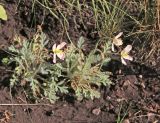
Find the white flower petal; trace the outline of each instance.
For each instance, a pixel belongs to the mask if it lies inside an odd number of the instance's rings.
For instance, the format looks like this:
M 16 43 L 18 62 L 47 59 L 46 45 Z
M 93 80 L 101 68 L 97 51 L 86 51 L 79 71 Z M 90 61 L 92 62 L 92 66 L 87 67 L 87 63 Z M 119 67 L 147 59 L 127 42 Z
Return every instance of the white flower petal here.
M 120 37 L 122 37 L 120 36 L 124 33 L 122 32 L 120 32 L 116 37 L 115 35 L 115 39 L 118 39 Z
M 122 39 L 113 39 L 113 43 L 117 46 L 121 46 L 123 43 Z
M 133 61 L 133 57 L 132 57 L 128 55 L 122 58 L 132 61 Z
M 115 51 L 113 42 L 112 44 L 112 48 L 111 46 L 113 53 Z
M 121 60 L 122 64 L 127 65 L 126 61 L 121 57 Z
M 55 43 L 52 47 L 53 52 L 56 48 L 56 44 Z
M 123 50 L 123 52 L 127 53 L 131 51 L 132 47 L 132 45 L 127 45 Z
M 53 57 L 53 63 L 56 63 L 56 54 L 54 52 Z
M 68 43 L 65 42 L 63 42 L 57 46 L 57 49 L 61 49 Z
M 65 53 L 63 52 L 61 53 L 57 53 L 57 56 L 62 60 L 64 60 L 65 56 Z

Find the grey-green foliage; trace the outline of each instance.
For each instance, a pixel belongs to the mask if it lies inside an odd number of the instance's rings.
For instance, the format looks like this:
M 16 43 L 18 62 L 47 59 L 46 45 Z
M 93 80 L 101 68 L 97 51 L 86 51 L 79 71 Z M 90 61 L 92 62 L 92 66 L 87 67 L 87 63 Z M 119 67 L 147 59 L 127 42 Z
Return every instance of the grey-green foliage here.
M 44 90 L 44 95 L 52 102 L 58 99 L 60 97 L 56 96 L 57 94 L 57 92 L 66 93 L 68 93 L 68 88 L 65 84 L 65 80 L 62 74 L 62 67 L 60 63 L 56 63 L 58 64 L 52 64 L 48 65 L 45 69 L 45 73 L 43 69 L 43 73 L 44 73 L 49 76 L 47 79 L 43 80 L 44 82 L 43 84 L 45 89 Z
M 83 97 L 88 98 L 94 99 L 95 97 L 99 99 L 100 95 L 99 89 L 101 85 L 107 86 L 107 85 L 111 84 L 111 82 L 109 78 L 109 73 L 101 71 L 101 66 L 103 66 L 103 63 L 102 65 L 104 58 L 100 55 L 102 55 L 106 56 L 103 54 L 104 52 L 99 53 L 97 47 L 87 55 L 84 55 L 83 48 L 83 44 L 84 40 L 83 37 L 81 37 L 76 46 L 72 44 L 70 46 L 67 51 L 66 58 L 67 69 L 66 67 L 67 77 L 68 77 L 71 84 L 71 86 L 74 90 L 78 99 L 82 99 Z
M 24 86 L 28 87 L 26 91 L 36 98 L 45 96 L 46 99 L 47 97 L 50 101 L 54 101 L 59 97 L 55 94 L 59 92 L 63 93 L 67 93 L 67 87 L 64 85 L 64 81 L 60 81 L 59 79 L 61 76 L 62 67 L 60 67 L 60 64 L 54 64 L 47 61 L 50 57 L 48 51 L 45 47 L 48 41 L 46 40 L 46 36 L 41 32 L 40 32 L 36 34 L 32 40 L 24 40 L 20 42 L 19 43 L 19 47 L 12 45 L 9 47 L 9 51 L 13 53 L 13 54 L 10 58 L 10 62 L 14 62 L 16 65 L 14 72 L 10 81 L 11 83 L 10 82 L 11 87 L 18 85 Z
M 39 38 L 35 41 L 34 39 L 30 41 L 28 40 L 23 40 L 21 43 L 21 45 L 18 49 L 15 45 L 11 45 L 8 50 L 15 54 L 10 58 L 11 61 L 16 63 L 15 74 L 16 75 L 20 77 L 26 81 L 33 81 L 37 73 L 39 72 L 42 65 L 43 64 L 45 63 L 45 58 L 46 56 L 44 51 L 43 51 L 45 47 L 45 40 L 43 39 L 45 35 L 41 34 Z M 16 82 L 12 81 L 11 85 L 14 86 L 14 84 L 18 84 Z M 37 52 L 35 47 L 37 44 L 37 49 L 38 47 Z
M 47 41 L 45 36 L 41 31 L 34 36 L 33 40 L 23 40 L 25 41 L 18 40 L 20 46 L 13 45 L 9 47 L 9 51 L 13 53 L 12 58 L 11 56 L 9 62 L 13 62 L 17 65 L 14 70 L 14 73 L 11 79 L 11 87 L 18 85 L 25 86 L 29 96 L 30 93 L 34 98 L 40 97 L 44 97 L 48 99 L 52 102 L 56 101 L 59 97 L 59 93 L 67 94 L 70 87 L 74 90 L 76 95 L 78 99 L 82 99 L 83 97 L 92 99 L 100 97 L 100 88 L 102 85 L 105 86 L 112 84 L 109 78 L 110 73 L 106 72 L 102 72 L 101 67 L 105 64 L 109 62 L 108 54 L 109 54 L 110 47 L 107 42 L 102 49 L 98 49 L 98 43 L 93 51 L 92 49 L 87 55 L 82 51 L 84 43 L 84 38 L 81 36 L 76 46 L 71 43 L 67 47 L 66 51 L 66 56 L 65 61 L 54 64 L 48 60 L 51 58 L 51 54 L 49 54 L 49 50 L 45 48 Z M 4 62 L 6 61 L 4 58 Z

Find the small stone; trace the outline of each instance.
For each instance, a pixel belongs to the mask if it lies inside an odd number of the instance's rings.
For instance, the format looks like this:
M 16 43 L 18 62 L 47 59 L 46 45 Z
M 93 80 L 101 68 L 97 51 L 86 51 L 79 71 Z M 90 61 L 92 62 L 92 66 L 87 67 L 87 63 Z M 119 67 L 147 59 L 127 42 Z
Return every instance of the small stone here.
M 101 110 L 100 108 L 96 108 L 92 110 L 92 113 L 98 116 L 100 114 Z
M 142 75 L 138 75 L 140 76 L 138 77 L 142 79 L 144 77 Z

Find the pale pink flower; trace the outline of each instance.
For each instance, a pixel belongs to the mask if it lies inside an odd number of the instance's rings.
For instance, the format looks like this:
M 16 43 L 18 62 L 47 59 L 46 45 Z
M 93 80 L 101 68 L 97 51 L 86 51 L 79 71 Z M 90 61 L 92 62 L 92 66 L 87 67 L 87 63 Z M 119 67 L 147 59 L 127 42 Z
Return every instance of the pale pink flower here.
M 112 47 L 112 51 L 116 51 L 114 49 L 114 45 L 117 46 L 121 46 L 123 43 L 122 39 L 120 38 L 123 33 L 124 32 L 120 32 L 118 35 L 113 38 Z
M 65 54 L 63 50 L 62 50 L 66 44 L 66 42 L 63 42 L 57 46 L 56 45 L 56 44 L 53 45 L 52 50 L 54 54 L 53 55 L 53 63 L 56 63 L 56 56 L 62 60 L 64 60 L 65 56 Z
M 129 53 L 131 51 L 132 47 L 132 45 L 127 45 L 121 52 L 121 60 L 124 65 L 128 65 L 127 64 L 125 60 L 126 59 L 132 61 L 133 61 L 133 57 L 130 56 Z

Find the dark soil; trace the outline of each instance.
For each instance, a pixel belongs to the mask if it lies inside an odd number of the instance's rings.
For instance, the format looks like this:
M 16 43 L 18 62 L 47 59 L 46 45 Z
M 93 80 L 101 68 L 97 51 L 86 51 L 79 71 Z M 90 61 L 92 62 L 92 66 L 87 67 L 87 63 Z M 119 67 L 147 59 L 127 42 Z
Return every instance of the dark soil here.
M 122 66 L 120 62 L 112 60 L 108 68 L 113 74 L 112 79 L 114 84 L 110 87 L 103 88 L 101 91 L 101 99 L 89 100 L 77 101 L 71 96 L 65 96 L 54 104 L 50 104 L 47 100 L 41 100 L 33 105 L 19 105 L 22 104 L 29 104 L 32 102 L 26 99 L 23 89 L 15 90 L 15 94 L 11 96 L 9 86 L 9 78 L 11 74 L 10 70 L 11 68 L 5 66 L 0 63 L 0 121 L 6 123 L 116 123 L 119 117 L 125 119 L 123 123 L 139 123 L 160 123 L 160 66 L 159 61 L 155 61 L 156 63 L 155 67 L 150 66 L 146 66 L 143 64 L 133 62 L 127 66 Z M 7 21 L 0 21 L 0 46 L 1 50 L 0 55 L 1 60 L 7 54 L 3 51 L 12 43 L 13 37 L 17 34 L 24 38 L 31 38 L 36 31 L 36 26 L 41 24 L 44 17 L 45 19 L 42 27 L 44 31 L 48 36 L 51 41 L 50 44 L 52 44 L 55 42 L 68 41 L 66 35 L 60 32 L 63 31 L 59 22 L 55 19 L 48 13 L 43 14 L 43 10 L 39 10 L 35 15 L 36 21 L 31 13 L 31 4 L 30 0 L 21 3 L 17 6 L 18 0 L 1 0 L 0 2 L 4 4 L 7 12 L 8 17 Z M 90 45 L 94 43 L 96 38 L 98 38 L 97 34 L 93 35 L 90 30 L 94 30 L 94 27 L 88 26 L 86 30 L 81 27 L 77 28 L 76 29 L 72 19 L 70 19 L 70 28 L 68 31 L 72 40 L 76 41 L 82 34 Z M 100 111 L 100 114 L 94 114 L 95 110 Z M 36 9 L 41 8 L 37 6 Z

